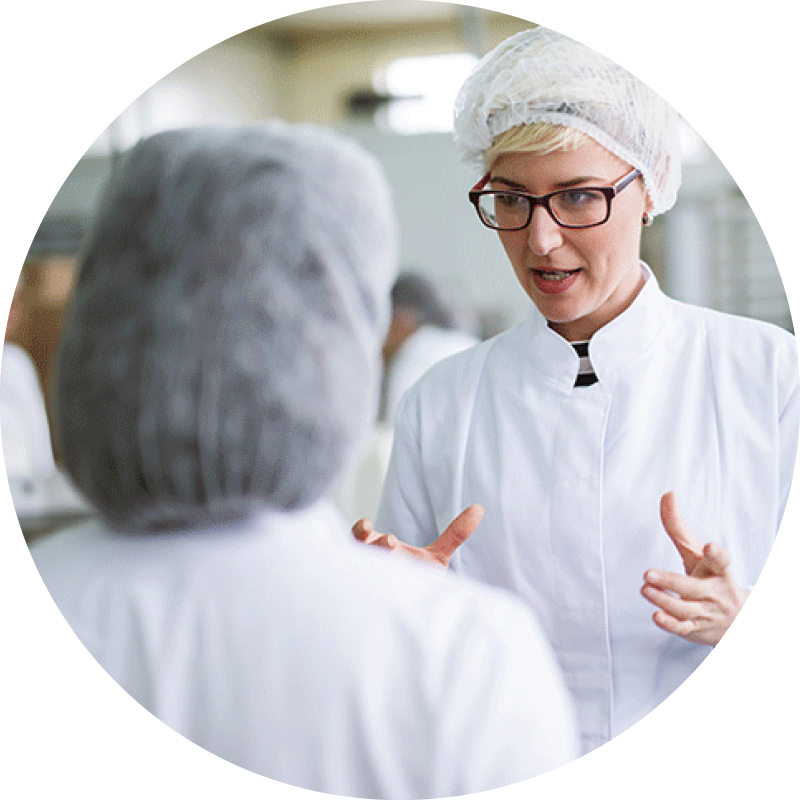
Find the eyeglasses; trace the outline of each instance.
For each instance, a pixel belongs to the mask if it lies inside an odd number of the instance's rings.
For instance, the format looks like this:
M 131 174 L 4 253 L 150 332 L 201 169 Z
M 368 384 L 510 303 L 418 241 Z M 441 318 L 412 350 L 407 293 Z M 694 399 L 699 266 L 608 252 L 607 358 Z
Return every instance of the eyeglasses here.
M 483 190 L 490 180 L 490 173 L 486 174 L 469 192 L 469 200 L 475 207 L 481 222 L 494 230 L 512 231 L 525 229 L 530 224 L 535 206 L 543 206 L 558 225 L 570 229 L 581 229 L 602 225 L 610 218 L 612 200 L 642 173 L 635 167 L 611 187 L 578 187 L 561 190 L 540 196 L 514 190 Z

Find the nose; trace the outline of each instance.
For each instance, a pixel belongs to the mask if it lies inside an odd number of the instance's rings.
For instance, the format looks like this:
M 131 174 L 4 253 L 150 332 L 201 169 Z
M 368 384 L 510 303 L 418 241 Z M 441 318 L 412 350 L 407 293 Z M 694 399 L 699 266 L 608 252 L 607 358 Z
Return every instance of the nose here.
M 534 209 L 531 221 L 528 227 L 528 246 L 535 255 L 544 256 L 562 244 L 562 230 L 544 207 L 539 206 Z

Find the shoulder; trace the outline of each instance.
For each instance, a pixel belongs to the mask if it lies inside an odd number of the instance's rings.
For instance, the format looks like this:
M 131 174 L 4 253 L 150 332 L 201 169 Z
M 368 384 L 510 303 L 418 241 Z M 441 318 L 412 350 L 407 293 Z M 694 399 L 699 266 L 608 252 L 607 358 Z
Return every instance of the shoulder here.
M 516 327 L 505 332 L 448 356 L 434 364 L 409 393 L 411 404 L 422 402 L 436 402 L 436 398 L 440 398 L 440 404 L 448 403 L 456 396 L 462 399 L 473 389 L 486 369 L 490 369 L 495 362 L 503 358 L 502 354 L 513 344 Z
M 795 348 L 795 338 L 793 334 L 775 324 L 758 319 L 685 303 L 673 299 L 666 298 L 676 318 L 681 322 L 703 327 L 714 342 L 729 342 L 733 340 L 753 343 L 757 346 L 777 350 Z
M 712 356 L 721 359 L 746 361 L 752 364 L 777 364 L 792 371 L 797 372 L 797 351 L 795 335 L 773 323 L 706 308 L 685 304 L 671 299 L 670 303 L 677 320 L 689 335 L 702 334 Z

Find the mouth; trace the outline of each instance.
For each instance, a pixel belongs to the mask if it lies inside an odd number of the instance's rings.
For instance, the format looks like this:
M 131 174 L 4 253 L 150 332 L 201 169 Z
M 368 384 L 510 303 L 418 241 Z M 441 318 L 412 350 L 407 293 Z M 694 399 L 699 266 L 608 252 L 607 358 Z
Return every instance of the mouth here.
M 567 291 L 576 281 L 581 269 L 569 270 L 564 271 L 549 269 L 533 269 L 531 270 L 536 287 L 545 294 L 558 294 Z
M 533 269 L 532 271 L 543 280 L 550 281 L 557 281 L 564 280 L 573 275 L 574 275 L 581 271 L 578 269 L 566 271 L 545 270 Z

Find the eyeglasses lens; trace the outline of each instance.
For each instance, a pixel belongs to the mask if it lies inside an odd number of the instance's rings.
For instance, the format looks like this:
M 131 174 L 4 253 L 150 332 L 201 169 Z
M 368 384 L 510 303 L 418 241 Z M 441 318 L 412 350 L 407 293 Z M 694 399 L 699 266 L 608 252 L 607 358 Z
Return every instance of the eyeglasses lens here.
M 603 192 L 590 189 L 570 189 L 551 195 L 549 199 L 549 209 L 558 222 L 565 226 L 576 227 L 592 226 L 603 222 L 606 218 L 609 210 L 607 197 Z M 504 229 L 519 229 L 525 227 L 529 221 L 532 201 L 527 197 L 511 193 L 498 192 L 480 195 L 480 212 L 483 219 L 489 226 Z

